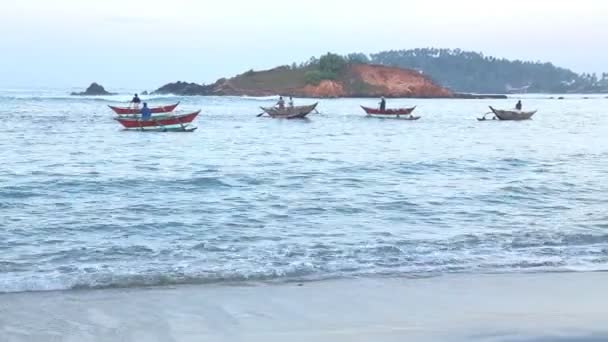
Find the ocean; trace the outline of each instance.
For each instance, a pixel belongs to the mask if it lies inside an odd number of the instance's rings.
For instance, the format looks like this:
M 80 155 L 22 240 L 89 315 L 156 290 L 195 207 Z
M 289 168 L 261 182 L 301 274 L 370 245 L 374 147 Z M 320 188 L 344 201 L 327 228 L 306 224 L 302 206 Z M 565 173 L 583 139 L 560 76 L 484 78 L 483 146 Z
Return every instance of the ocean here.
M 272 98 L 145 96 L 150 105 L 180 102 L 179 111 L 202 110 L 194 133 L 147 133 L 122 131 L 107 105 L 119 105 L 130 98 L 129 94 L 97 98 L 67 96 L 70 90 L 29 90 L 0 89 L 0 253 L 0 292 L 119 288 L 184 284 L 237 284 L 243 282 L 303 282 L 336 278 L 427 277 L 455 273 L 473 274 L 488 273 L 608 271 L 608 100 L 602 96 L 567 95 L 565 100 L 550 99 L 548 95 L 523 95 L 524 109 L 539 109 L 533 120 L 522 122 L 477 121 L 491 106 L 511 109 L 518 98 L 503 100 L 390 99 L 387 106 L 417 106 L 418 122 L 365 117 L 359 105 L 376 106 L 377 99 L 343 99 L 319 100 L 319 114 L 312 114 L 308 120 L 275 120 L 258 116 L 260 106 L 273 104 Z M 317 101 L 296 98 L 296 105 Z

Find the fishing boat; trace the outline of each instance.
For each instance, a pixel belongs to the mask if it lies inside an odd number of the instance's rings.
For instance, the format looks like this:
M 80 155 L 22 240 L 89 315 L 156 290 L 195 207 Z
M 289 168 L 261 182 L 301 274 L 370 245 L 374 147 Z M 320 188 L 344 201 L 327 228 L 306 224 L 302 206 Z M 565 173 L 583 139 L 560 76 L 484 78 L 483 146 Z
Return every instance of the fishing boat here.
M 261 107 L 262 110 L 272 118 L 283 118 L 288 119 L 305 118 L 309 114 L 316 109 L 318 103 L 313 103 L 315 104 L 305 106 L 283 107 L 285 108 L 271 107 Z
M 156 116 L 147 120 L 143 120 L 139 118 L 135 118 L 115 117 L 114 119 L 120 123 L 126 130 L 149 131 L 160 131 L 164 132 L 169 131 L 183 131 L 188 132 L 193 131 L 197 128 L 189 124 L 200 114 L 200 110 L 195 112 L 186 114 L 168 114 L 161 116 Z
M 420 119 L 420 116 L 413 116 L 412 113 L 417 107 L 406 108 L 388 109 L 383 110 L 376 108 L 372 108 L 361 106 L 362 109 L 366 112 L 368 116 L 382 117 L 391 118 L 397 118 L 401 120 L 410 120 L 414 121 Z M 406 117 L 400 117 L 404 115 Z
M 121 115 L 135 115 L 140 114 L 140 108 L 124 107 L 119 107 L 109 106 L 116 114 Z M 169 113 L 174 111 L 179 104 L 179 101 L 178 103 L 171 105 L 155 107 L 150 108 L 152 114 L 156 114 Z
M 531 111 L 527 112 L 516 110 L 499 110 L 494 108 L 490 106 L 491 113 L 487 113 L 486 115 L 493 113 L 498 120 L 509 121 L 515 121 L 528 120 L 532 118 L 532 116 L 538 111 Z M 485 114 L 483 118 L 485 120 Z
M 375 116 L 373 115 L 380 116 L 394 116 L 398 117 L 402 115 L 411 115 L 411 113 L 417 108 L 415 107 L 407 108 L 387 109 L 383 110 L 376 108 L 368 108 L 370 107 L 361 106 L 363 110 L 368 114 L 366 115 Z

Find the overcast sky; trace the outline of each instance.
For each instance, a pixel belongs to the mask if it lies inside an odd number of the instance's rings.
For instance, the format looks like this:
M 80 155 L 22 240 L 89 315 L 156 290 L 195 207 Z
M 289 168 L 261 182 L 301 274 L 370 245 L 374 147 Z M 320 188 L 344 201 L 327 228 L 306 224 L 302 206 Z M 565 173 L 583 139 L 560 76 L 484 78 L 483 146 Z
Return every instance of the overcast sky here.
M 0 87 L 84 87 L 94 80 L 110 88 L 132 88 L 153 89 L 167 82 L 179 80 L 210 83 L 223 76 L 230 76 L 251 69 L 260 69 L 307 60 L 311 56 L 331 51 L 339 53 L 360 52 L 371 53 L 383 50 L 428 47 L 460 48 L 513 59 L 550 61 L 578 72 L 608 72 L 608 1 L 598 0 L 561 1 L 537 0 L 429 0 L 425 1 L 397 0 L 360 1 L 356 0 L 231 0 L 211 1 L 189 0 L 3 0 L 0 13 Z

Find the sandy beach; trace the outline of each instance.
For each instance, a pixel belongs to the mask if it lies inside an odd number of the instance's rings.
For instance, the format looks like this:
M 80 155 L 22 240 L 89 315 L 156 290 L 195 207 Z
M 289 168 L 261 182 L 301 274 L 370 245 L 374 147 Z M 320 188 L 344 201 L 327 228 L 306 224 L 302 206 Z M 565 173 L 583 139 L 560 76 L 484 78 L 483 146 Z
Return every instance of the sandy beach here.
M 2 341 L 12 342 L 31 341 L 148 341 L 316 341 L 608 341 L 608 299 L 604 292 L 608 279 L 608 273 L 546 273 L 541 274 L 454 275 L 420 279 L 349 279 L 307 283 L 185 286 L 166 288 L 137 288 L 4 294 L 0 296 L 0 336 Z

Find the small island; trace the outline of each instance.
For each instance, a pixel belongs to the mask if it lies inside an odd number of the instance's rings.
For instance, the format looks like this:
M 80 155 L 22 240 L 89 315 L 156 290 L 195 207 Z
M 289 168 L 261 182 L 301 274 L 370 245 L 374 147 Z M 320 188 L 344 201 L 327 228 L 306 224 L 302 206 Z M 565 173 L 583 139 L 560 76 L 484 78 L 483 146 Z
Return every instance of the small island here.
M 97 83 L 93 82 L 84 92 L 72 92 L 71 95 L 74 96 L 94 96 L 111 95 L 115 95 L 115 93 L 111 93 L 105 90 L 105 88 Z
M 299 97 L 324 98 L 355 97 L 378 97 L 382 96 L 396 98 L 450 98 L 455 96 L 450 90 L 435 83 L 428 77 L 417 71 L 387 66 L 366 64 L 334 54 L 329 53 L 318 59 L 314 59 L 301 65 L 283 66 L 263 71 L 255 71 L 251 70 L 229 79 L 223 78 L 210 85 L 203 85 L 185 82 L 178 82 L 167 84 L 156 90 L 153 94 L 170 94 L 182 96 L 260 96 L 289 95 Z

